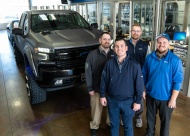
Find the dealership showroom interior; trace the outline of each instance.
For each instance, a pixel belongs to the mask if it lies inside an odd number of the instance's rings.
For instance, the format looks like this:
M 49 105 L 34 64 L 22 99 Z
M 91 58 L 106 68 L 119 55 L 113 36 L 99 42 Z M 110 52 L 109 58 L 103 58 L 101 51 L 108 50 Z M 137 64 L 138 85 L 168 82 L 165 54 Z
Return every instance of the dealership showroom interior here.
M 176 101 L 176 107 L 173 108 L 169 128 L 169 135 L 162 135 L 160 130 L 163 127 L 159 116 L 160 112 L 157 113 L 155 128 L 155 134 L 146 136 L 190 136 L 190 51 L 188 47 L 190 44 L 190 0 L 1 0 L 0 9 L 0 113 L 0 136 L 101 136 L 114 136 L 111 131 L 113 124 L 109 125 L 106 121 L 108 111 L 107 106 L 103 107 L 100 123 L 97 128 L 96 134 L 92 134 L 91 122 L 93 114 L 91 110 L 91 97 L 87 86 L 86 75 L 86 59 L 90 51 L 100 48 L 100 37 L 103 31 L 111 36 L 109 47 L 115 49 L 114 42 L 116 38 L 121 38 L 127 40 L 131 39 L 132 32 L 131 29 L 134 24 L 141 26 L 141 32 L 140 39 L 147 44 L 151 52 L 157 51 L 157 36 L 162 33 L 168 34 L 168 51 L 176 55 L 181 64 L 181 68 L 183 72 L 183 78 Z M 141 125 L 137 127 L 135 116 L 132 120 L 133 128 L 134 136 L 145 136 L 147 130 L 147 110 L 146 99 L 144 99 L 143 111 L 141 115 Z M 119 120 L 119 136 L 128 136 L 124 131 L 124 125 Z M 157 85 L 158 90 L 163 85 Z M 101 78 L 95 80 L 100 80 Z

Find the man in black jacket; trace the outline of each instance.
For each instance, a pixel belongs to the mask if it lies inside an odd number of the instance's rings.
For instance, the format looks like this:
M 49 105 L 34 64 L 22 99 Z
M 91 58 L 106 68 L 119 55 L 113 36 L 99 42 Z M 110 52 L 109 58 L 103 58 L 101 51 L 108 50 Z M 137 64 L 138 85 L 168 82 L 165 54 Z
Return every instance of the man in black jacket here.
M 140 65 L 137 61 L 130 57 L 126 52 L 128 48 L 126 44 L 124 39 L 116 39 L 114 47 L 117 56 L 107 61 L 102 74 L 100 90 L 100 100 L 102 105 L 105 106 L 108 104 L 108 109 L 110 120 L 110 124 L 111 136 L 119 136 L 119 135 L 120 113 L 122 118 L 124 129 L 124 136 L 132 136 L 134 135 L 133 128 L 133 123 L 132 123 L 134 112 L 139 110 L 141 105 L 142 95 L 144 89 L 144 85 L 143 78 Z
M 131 31 L 131 37 L 130 39 L 126 41 L 126 43 L 128 47 L 128 54 L 138 62 L 141 66 L 141 69 L 145 61 L 146 56 L 149 54 L 150 54 L 150 48 L 148 44 L 147 43 L 147 42 L 141 40 L 140 37 L 142 33 L 142 29 L 141 29 L 140 25 L 136 25 L 136 24 L 132 26 Z M 136 123 L 136 127 L 142 127 L 143 123 L 142 124 L 142 119 L 141 115 L 143 111 L 143 99 L 142 101 L 142 105 L 140 110 L 139 110 L 135 113 Z
M 111 49 L 110 48 L 111 41 L 111 37 L 109 33 L 108 32 L 104 32 L 100 35 L 102 36 L 99 38 L 100 45 L 98 49 L 96 49 L 89 53 L 89 54 L 86 60 L 85 69 L 85 74 L 87 89 L 90 95 L 91 116 L 92 120 L 90 123 L 91 135 L 92 136 L 96 136 L 97 134 L 97 130 L 98 130 L 101 119 L 101 115 L 102 113 L 103 107 L 100 102 L 100 93 L 99 95 L 100 85 L 101 75 L 106 61 L 112 57 L 114 57 L 115 52 Z M 109 120 L 107 116 L 107 120 L 106 123 L 109 124 Z

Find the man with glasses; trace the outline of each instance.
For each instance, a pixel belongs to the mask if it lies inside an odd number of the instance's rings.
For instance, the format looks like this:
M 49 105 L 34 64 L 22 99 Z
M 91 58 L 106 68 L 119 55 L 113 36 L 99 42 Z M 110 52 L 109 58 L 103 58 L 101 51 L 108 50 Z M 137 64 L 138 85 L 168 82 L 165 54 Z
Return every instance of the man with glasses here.
M 150 54 L 150 48 L 148 44 L 147 43 L 147 42 L 141 40 L 140 37 L 142 33 L 142 30 L 140 25 L 139 25 L 136 24 L 132 26 L 131 31 L 131 37 L 130 39 L 126 41 L 126 43 L 128 47 L 128 53 L 130 56 L 131 57 L 135 59 L 141 66 L 141 69 L 145 61 L 146 56 L 149 54 Z M 142 124 L 142 119 L 141 115 L 143 111 L 143 101 L 142 99 L 141 109 L 137 111 L 136 111 L 135 115 L 136 121 L 136 127 L 140 128 L 141 126 L 142 128 L 143 122 Z

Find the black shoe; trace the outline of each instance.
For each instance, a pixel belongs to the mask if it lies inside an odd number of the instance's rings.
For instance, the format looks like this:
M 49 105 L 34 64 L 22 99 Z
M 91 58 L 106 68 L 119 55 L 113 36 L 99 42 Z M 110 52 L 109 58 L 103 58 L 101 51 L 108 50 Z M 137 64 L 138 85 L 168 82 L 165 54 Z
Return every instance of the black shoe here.
M 91 129 L 91 136 L 97 136 L 97 129 Z

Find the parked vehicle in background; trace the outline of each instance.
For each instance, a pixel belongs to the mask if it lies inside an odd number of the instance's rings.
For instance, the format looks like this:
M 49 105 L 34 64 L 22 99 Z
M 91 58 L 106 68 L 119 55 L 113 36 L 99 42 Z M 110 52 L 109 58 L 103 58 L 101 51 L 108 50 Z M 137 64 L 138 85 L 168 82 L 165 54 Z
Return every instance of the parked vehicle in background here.
M 78 84 L 83 84 L 85 79 L 84 74 L 84 70 L 86 58 L 89 52 L 93 50 L 99 46 L 99 38 L 102 32 L 89 24 L 80 14 L 74 11 L 68 10 L 37 10 L 33 11 L 26 11 L 22 13 L 19 23 L 18 28 L 13 28 L 13 34 L 15 34 L 15 38 L 16 46 L 14 46 L 15 58 L 17 62 L 22 62 L 24 57 L 25 71 L 27 86 L 28 96 L 31 104 L 34 104 L 42 102 L 46 100 L 46 91 L 53 91 L 62 90 L 66 88 L 70 88 Z
M 18 24 L 19 20 L 17 19 L 15 20 L 13 20 L 9 23 L 8 24 L 6 28 L 7 32 L 8 38 L 13 46 L 14 43 L 14 37 L 12 33 L 12 29 L 18 27 Z

